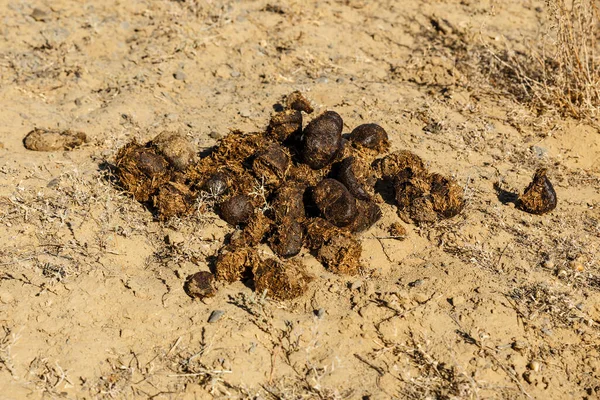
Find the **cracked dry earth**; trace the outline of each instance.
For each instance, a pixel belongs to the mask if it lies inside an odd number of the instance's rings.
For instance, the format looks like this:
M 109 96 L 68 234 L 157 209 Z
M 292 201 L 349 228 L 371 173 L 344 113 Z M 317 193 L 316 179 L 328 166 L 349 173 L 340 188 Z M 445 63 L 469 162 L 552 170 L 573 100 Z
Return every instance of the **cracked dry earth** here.
M 596 128 L 584 122 L 533 113 L 488 76 L 472 49 L 504 41 L 519 49 L 538 36 L 545 13 L 543 1 L 284 1 L 56 1 L 2 2 L 0 32 L 0 338 L 0 398 L 153 398 L 176 399 L 233 398 L 287 399 L 490 398 L 597 398 L 600 394 L 600 271 L 597 256 L 600 239 L 600 153 Z M 162 221 L 114 184 L 114 165 L 118 150 L 134 139 L 143 144 L 164 131 L 180 132 L 203 154 L 233 130 L 264 131 L 277 102 L 296 89 L 304 93 L 315 108 L 314 116 L 331 109 L 343 116 L 345 135 L 363 123 L 378 123 L 388 132 L 391 151 L 409 150 L 422 157 L 428 169 L 453 177 L 464 190 L 466 205 L 459 215 L 439 222 L 416 225 L 403 222 L 394 204 L 381 204 L 383 216 L 372 228 L 360 234 L 362 274 L 352 276 L 333 274 L 305 249 L 295 257 L 315 278 L 301 297 L 280 302 L 256 293 L 242 282 L 220 283 L 215 297 L 193 301 L 183 289 L 188 275 L 209 270 L 231 227 L 211 211 Z M 558 197 L 557 208 L 541 216 L 525 212 L 509 200 L 525 190 L 538 168 L 545 168 Z M 86 133 L 87 142 L 71 150 L 32 151 L 25 148 L 23 138 L 35 128 Z

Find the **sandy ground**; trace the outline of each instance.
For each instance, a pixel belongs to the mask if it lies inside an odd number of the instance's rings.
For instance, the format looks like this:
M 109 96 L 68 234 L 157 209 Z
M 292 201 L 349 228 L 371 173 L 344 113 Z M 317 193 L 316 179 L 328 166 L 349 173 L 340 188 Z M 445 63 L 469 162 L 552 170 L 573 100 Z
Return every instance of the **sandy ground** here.
M 167 1 L 0 1 L 0 11 L 0 398 L 153 398 L 162 399 L 249 398 L 271 399 L 506 398 L 598 398 L 600 394 L 600 272 L 597 255 L 600 243 L 600 155 L 597 129 L 580 122 L 532 113 L 486 73 L 485 59 L 471 50 L 507 43 L 517 50 L 538 37 L 544 16 L 543 1 L 385 1 Z M 216 297 L 204 302 L 191 300 L 182 289 L 186 275 L 210 268 L 210 260 L 231 228 L 212 213 L 162 223 L 110 181 L 110 167 L 119 148 L 133 138 L 144 142 L 166 129 L 183 133 L 201 150 L 212 146 L 232 129 L 264 130 L 275 103 L 292 90 L 302 90 L 320 111 L 333 108 L 343 116 L 347 133 L 360 123 L 377 122 L 387 129 L 394 149 L 410 149 L 425 159 L 431 170 L 454 176 L 466 190 L 468 205 L 459 216 L 428 227 L 406 226 L 409 236 L 403 241 L 385 238 L 388 225 L 399 220 L 392 205 L 384 206 L 385 218 L 361 237 L 366 275 L 347 278 L 329 273 L 307 252 L 297 256 L 317 278 L 306 295 L 294 301 L 277 302 L 259 297 L 241 283 L 221 286 Z M 511 192 L 521 192 L 538 166 L 548 166 L 559 200 L 557 209 L 544 217 L 527 214 L 500 200 L 494 182 Z M 22 140 L 34 127 L 81 130 L 92 140 L 74 151 L 34 152 L 25 149 Z M 225 312 L 216 323 L 206 322 L 213 309 Z

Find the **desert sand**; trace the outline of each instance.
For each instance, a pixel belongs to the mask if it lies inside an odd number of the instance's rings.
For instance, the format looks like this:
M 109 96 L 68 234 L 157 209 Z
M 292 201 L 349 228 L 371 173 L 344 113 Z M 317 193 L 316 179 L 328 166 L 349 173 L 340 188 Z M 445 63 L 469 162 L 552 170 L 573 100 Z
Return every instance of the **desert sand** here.
M 10 1 L 0 2 L 0 399 L 64 398 L 69 399 L 404 399 L 551 399 L 591 399 L 600 397 L 600 213 L 600 144 L 597 126 L 591 121 L 533 109 L 490 69 L 490 55 L 507 47 L 519 54 L 538 41 L 547 26 L 544 1 L 479 1 L 463 0 L 373 1 L 351 0 L 269 2 L 204 0 Z M 201 153 L 235 129 L 250 132 L 264 130 L 281 96 L 301 90 L 318 112 L 335 109 L 344 119 L 344 134 L 363 123 L 378 123 L 388 131 L 392 150 L 408 149 L 422 157 L 430 170 L 454 177 L 465 190 L 466 207 L 458 216 L 433 224 L 418 226 L 400 221 L 393 204 L 382 204 L 384 217 L 372 228 L 360 235 L 365 273 L 352 277 L 330 273 L 306 250 L 296 257 L 315 277 L 306 294 L 294 300 L 276 301 L 260 295 L 242 282 L 219 284 L 217 296 L 201 301 L 190 298 L 183 289 L 187 275 L 211 269 L 211 260 L 232 228 L 211 211 L 162 222 L 114 183 L 113 169 L 117 151 L 131 140 L 146 142 L 165 130 L 185 135 Z M 556 209 L 545 215 L 526 214 L 505 199 L 521 193 L 539 167 L 546 167 L 559 199 Z M 41 152 L 25 149 L 22 139 L 35 128 L 82 131 L 89 142 L 72 150 Z M 402 223 L 408 232 L 404 240 L 388 237 L 391 223 Z M 207 322 L 215 309 L 223 313 L 215 322 Z

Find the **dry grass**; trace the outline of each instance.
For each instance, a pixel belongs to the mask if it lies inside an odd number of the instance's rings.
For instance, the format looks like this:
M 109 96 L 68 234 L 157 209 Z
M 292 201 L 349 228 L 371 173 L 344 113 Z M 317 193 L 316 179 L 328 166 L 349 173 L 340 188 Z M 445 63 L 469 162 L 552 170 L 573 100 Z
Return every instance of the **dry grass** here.
M 482 59 L 490 61 L 490 78 L 499 85 L 508 83 L 507 90 L 519 100 L 532 105 L 538 112 L 556 111 L 561 114 L 577 118 L 597 117 L 600 104 L 600 60 L 597 49 L 597 40 L 600 17 L 596 2 L 592 0 L 547 0 L 546 5 L 548 17 L 542 38 L 538 45 L 534 43 L 526 43 L 530 53 L 515 51 L 509 48 L 499 52 L 488 48 L 490 59 L 484 55 Z
M 600 53 L 598 49 L 598 38 L 600 34 L 600 13 L 596 0 L 546 0 L 546 6 L 541 18 L 538 37 L 523 37 L 518 41 L 506 38 L 498 44 L 485 39 L 490 32 L 482 32 L 479 40 L 469 32 L 458 29 L 447 21 L 431 17 L 430 22 L 433 29 L 424 26 L 423 37 L 429 45 L 424 57 L 440 56 L 446 60 L 447 67 L 454 70 L 447 83 L 486 93 L 490 85 L 492 95 L 506 96 L 529 106 L 538 115 L 549 113 L 581 119 L 597 120 L 600 103 Z M 429 86 L 440 86 L 437 82 L 426 80 L 420 83 Z

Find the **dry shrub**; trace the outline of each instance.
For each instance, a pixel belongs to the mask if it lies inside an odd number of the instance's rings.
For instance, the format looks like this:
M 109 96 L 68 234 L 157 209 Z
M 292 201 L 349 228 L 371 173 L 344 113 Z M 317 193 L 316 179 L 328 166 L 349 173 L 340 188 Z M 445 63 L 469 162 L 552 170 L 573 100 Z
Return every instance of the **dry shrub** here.
M 600 62 L 597 38 L 600 32 L 600 15 L 596 0 L 546 0 L 546 6 L 549 20 L 543 37 L 537 43 L 526 43 L 528 51 L 515 51 L 509 48 L 499 51 L 487 47 L 489 53 L 481 57 L 480 66 L 486 66 L 484 71 L 494 86 L 505 88 L 520 101 L 530 104 L 539 112 L 554 111 L 566 116 L 577 118 L 597 118 L 600 102 Z

